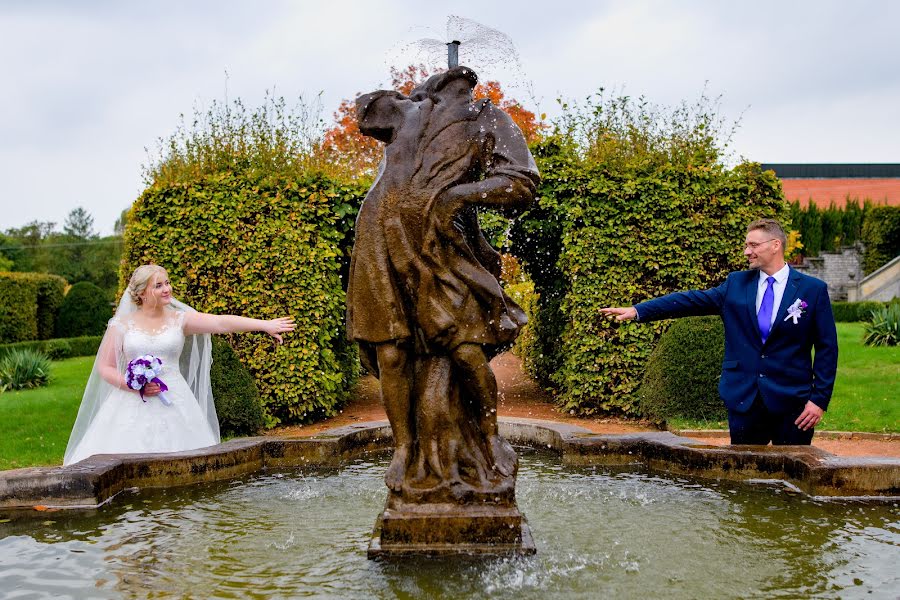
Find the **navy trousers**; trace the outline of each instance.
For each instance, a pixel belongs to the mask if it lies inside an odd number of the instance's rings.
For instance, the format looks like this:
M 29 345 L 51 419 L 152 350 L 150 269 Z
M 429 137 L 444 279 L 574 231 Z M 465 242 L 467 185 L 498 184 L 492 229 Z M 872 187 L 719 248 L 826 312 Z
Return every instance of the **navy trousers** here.
M 814 432 L 812 428 L 805 431 L 801 430 L 793 423 L 802 412 L 804 407 L 784 413 L 773 413 L 765 405 L 761 397 L 758 393 L 756 398 L 748 411 L 743 413 L 729 410 L 728 415 L 731 444 L 768 445 L 771 441 L 773 445 L 810 445 Z

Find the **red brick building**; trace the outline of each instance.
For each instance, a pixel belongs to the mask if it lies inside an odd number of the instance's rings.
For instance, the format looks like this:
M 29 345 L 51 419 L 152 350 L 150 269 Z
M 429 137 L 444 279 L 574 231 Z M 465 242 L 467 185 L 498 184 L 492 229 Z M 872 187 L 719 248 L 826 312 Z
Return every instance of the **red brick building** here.
M 900 164 L 895 163 L 867 164 L 762 164 L 763 168 L 773 170 L 782 181 L 785 198 L 790 201 L 799 200 L 803 207 L 813 200 L 819 208 L 826 208 L 833 201 L 839 206 L 843 205 L 848 197 L 862 201 L 869 199 L 878 204 L 900 205 Z

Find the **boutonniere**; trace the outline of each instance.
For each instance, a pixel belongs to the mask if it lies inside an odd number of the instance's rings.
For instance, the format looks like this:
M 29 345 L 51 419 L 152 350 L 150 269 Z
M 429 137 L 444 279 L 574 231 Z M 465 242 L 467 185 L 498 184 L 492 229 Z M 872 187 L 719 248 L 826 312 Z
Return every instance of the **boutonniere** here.
M 808 306 L 807 302 L 798 298 L 787 310 L 787 315 L 784 320 L 792 319 L 794 324 L 797 324 L 800 317 L 805 313 Z

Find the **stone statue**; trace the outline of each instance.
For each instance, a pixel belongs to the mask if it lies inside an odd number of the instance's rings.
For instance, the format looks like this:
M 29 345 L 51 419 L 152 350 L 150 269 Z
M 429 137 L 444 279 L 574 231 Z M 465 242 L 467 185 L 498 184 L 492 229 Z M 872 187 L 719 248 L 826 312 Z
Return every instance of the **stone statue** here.
M 359 343 L 365 366 L 378 377 L 395 444 L 394 454 L 384 480 L 391 491 L 387 505 L 486 502 L 514 505 L 514 482 L 518 462 L 514 450 L 497 432 L 497 384 L 488 361 L 499 350 L 511 344 L 528 318 L 500 287 L 500 257 L 484 239 L 477 221 L 478 206 L 514 212 L 530 205 L 540 176 L 521 132 L 507 114 L 487 100 L 472 100 L 477 74 L 465 67 L 456 67 L 428 79 L 406 96 L 394 91 L 376 91 L 356 99 L 360 131 L 387 144 L 380 170 L 359 211 L 349 278 L 347 320 L 348 336 Z

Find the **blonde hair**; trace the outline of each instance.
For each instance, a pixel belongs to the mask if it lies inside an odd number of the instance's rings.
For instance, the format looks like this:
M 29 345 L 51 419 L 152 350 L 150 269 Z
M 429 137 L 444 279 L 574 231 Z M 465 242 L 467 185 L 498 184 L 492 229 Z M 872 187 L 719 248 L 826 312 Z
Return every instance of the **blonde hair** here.
M 161 266 L 153 264 L 139 266 L 131 276 L 129 283 L 126 289 L 126 293 L 130 294 L 132 301 L 139 306 L 144 302 L 140 296 L 143 294 L 151 278 L 155 275 L 161 273 L 166 274 L 166 270 Z

